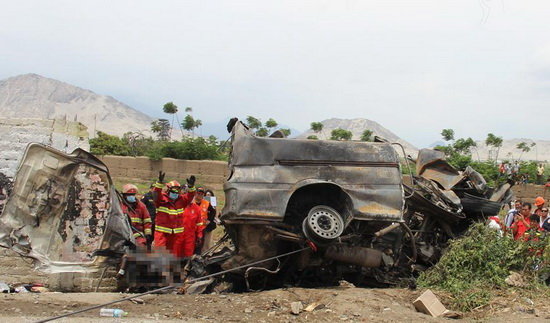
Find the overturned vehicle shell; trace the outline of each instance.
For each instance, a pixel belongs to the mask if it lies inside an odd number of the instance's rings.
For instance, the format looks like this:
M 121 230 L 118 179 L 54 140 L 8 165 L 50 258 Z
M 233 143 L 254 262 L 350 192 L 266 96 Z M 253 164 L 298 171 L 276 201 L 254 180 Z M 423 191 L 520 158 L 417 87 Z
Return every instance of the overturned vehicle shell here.
M 416 163 L 418 175 L 413 176 L 411 185 L 403 185 L 399 155 L 390 143 L 308 140 L 256 137 L 244 124 L 233 119 L 228 126 L 232 134 L 232 147 L 229 165 L 230 175 L 224 186 L 226 201 L 221 218 L 235 248 L 234 255 L 222 264 L 222 269 L 229 269 L 309 246 L 310 249 L 283 259 L 273 260 L 239 272 L 233 281 L 249 290 L 290 285 L 315 286 L 333 284 L 343 278 L 356 284 L 370 286 L 413 283 L 416 274 L 437 262 L 450 239 L 458 236 L 471 224 L 496 213 L 511 196 L 510 183 L 494 189 L 489 188 L 481 175 L 469 168 L 460 172 L 447 163 L 442 153 L 434 150 L 422 150 Z
M 126 216 L 121 212 L 119 200 L 106 167 L 103 163 L 86 151 L 79 149 L 68 155 L 49 147 L 38 144 L 30 144 L 23 157 L 16 175 L 13 188 L 0 217 L 0 245 L 37 260 L 36 264 L 42 271 L 51 273 L 70 272 L 92 272 L 102 265 L 119 263 L 121 257 L 133 242 L 130 226 Z

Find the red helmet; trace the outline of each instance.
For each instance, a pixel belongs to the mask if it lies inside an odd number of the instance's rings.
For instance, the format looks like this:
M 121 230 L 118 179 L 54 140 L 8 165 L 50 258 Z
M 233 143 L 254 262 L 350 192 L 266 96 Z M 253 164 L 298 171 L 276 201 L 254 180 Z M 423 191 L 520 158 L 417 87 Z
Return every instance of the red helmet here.
M 131 184 L 125 184 L 122 189 L 122 193 L 125 194 L 136 194 L 138 193 L 138 189 L 135 185 Z

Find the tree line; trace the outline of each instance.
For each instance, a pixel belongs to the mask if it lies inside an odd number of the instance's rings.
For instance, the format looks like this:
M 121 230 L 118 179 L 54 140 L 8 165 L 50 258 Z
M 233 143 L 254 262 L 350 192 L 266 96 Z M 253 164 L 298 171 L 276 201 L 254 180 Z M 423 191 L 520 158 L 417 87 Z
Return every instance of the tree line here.
M 503 138 L 491 133 L 488 134 L 484 142 L 488 149 L 488 160 L 482 161 L 477 150 L 477 143 L 471 138 L 455 138 L 455 133 L 453 129 L 443 129 L 441 135 L 446 144 L 436 146 L 435 149 L 442 151 L 445 155 L 448 162 L 453 166 L 459 170 L 463 170 L 469 166 L 479 172 L 486 180 L 491 185 L 496 185 L 508 181 L 507 177 L 499 172 L 499 155 L 503 142 Z M 519 174 L 526 176 L 528 181 L 535 181 L 536 175 L 537 161 L 521 161 L 522 154 L 531 150 L 537 144 L 533 143 L 529 144 L 525 142 L 516 144 L 516 148 L 521 152 L 517 161 L 519 166 Z M 504 163 L 508 163 L 512 161 L 511 156 L 508 156 L 500 161 Z M 474 151 L 476 155 L 477 161 L 473 156 Z
M 193 110 L 190 106 L 184 109 L 186 114 L 181 123 L 178 114 L 179 108 L 172 102 L 168 102 L 161 109 L 171 117 L 158 119 L 151 123 L 151 129 L 156 138 L 137 132 L 129 132 L 120 137 L 115 136 L 102 132 L 98 132 L 96 138 L 90 139 L 91 153 L 98 155 L 146 156 L 156 161 L 165 157 L 170 158 L 194 160 L 208 159 L 217 160 L 227 160 L 229 148 L 226 141 L 220 141 L 214 136 L 205 137 L 195 136 L 195 130 L 202 125 L 202 121 L 192 116 Z M 442 129 L 441 135 L 446 144 L 436 146 L 435 149 L 443 151 L 449 163 L 459 170 L 463 170 L 469 166 L 480 172 L 491 185 L 507 180 L 499 172 L 497 162 L 503 142 L 502 138 L 490 132 L 485 139 L 485 143 L 489 149 L 489 159 L 485 161 L 480 161 L 476 142 L 471 138 L 455 138 L 455 133 L 453 129 Z M 288 137 L 292 134 L 290 128 L 281 128 L 278 122 L 271 117 L 264 122 L 259 118 L 248 115 L 244 121 L 248 128 L 252 130 L 256 136 L 263 137 L 269 136 L 272 132 L 278 130 Z M 339 128 L 331 130 L 327 135 L 322 122 L 311 122 L 310 129 L 315 133 L 306 138 L 310 140 L 326 139 L 344 141 L 352 139 L 353 135 L 351 131 Z M 521 161 L 520 166 L 520 173 L 525 174 L 530 180 L 534 180 L 536 176 L 536 162 Z M 534 147 L 535 143 L 520 142 L 516 147 L 520 151 L 519 160 L 524 152 L 528 152 Z M 359 141 L 374 141 L 374 134 L 372 130 L 366 129 L 361 133 Z M 181 140 L 172 140 L 174 125 L 178 127 L 181 133 Z M 477 155 L 477 159 L 473 157 L 473 153 Z M 407 167 L 401 167 L 405 172 Z

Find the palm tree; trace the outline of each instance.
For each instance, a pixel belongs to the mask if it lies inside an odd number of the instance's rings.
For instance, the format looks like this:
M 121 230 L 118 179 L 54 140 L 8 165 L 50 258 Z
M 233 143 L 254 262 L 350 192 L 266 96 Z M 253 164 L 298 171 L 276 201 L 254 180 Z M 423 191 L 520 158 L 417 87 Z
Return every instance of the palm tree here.
M 521 150 L 520 157 L 519 155 L 518 160 L 521 160 L 521 158 L 524 152 L 528 152 L 530 151 L 532 146 L 531 147 L 525 142 L 521 142 L 516 145 L 516 148 Z
M 485 141 L 486 145 L 489 147 L 491 146 L 495 148 L 496 150 L 496 154 L 494 159 L 495 163 L 498 159 L 498 157 L 499 151 L 502 146 L 503 141 L 502 137 L 498 137 L 491 133 L 489 133 Z M 490 148 L 489 152 L 493 151 Z
M 171 132 L 172 130 L 175 117 L 177 117 L 178 107 L 172 102 L 167 102 L 163 107 L 164 114 L 165 113 L 170 114 L 172 115 L 172 119 L 170 132 L 169 136 L 171 137 Z M 178 122 L 179 124 L 179 119 Z

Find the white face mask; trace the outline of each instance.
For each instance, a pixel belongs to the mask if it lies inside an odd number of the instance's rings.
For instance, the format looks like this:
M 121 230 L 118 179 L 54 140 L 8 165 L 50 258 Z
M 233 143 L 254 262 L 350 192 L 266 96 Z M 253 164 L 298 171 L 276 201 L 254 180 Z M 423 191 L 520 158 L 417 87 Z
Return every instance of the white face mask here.
M 136 196 L 134 195 L 128 195 L 127 197 L 126 195 L 126 200 L 131 203 L 135 203 L 136 201 Z
M 177 199 L 179 195 L 178 193 L 173 192 L 169 192 L 169 198 L 173 200 Z

